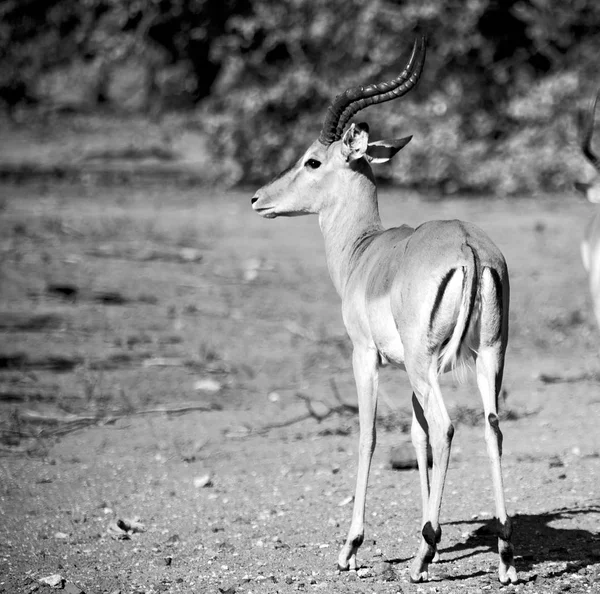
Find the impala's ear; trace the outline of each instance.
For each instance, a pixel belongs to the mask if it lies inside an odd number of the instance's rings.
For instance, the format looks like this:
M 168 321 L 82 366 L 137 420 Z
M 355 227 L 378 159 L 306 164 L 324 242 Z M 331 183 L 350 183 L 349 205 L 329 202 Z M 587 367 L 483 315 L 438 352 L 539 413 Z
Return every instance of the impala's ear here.
M 409 136 L 400 139 L 388 140 L 381 140 L 368 144 L 366 155 L 367 160 L 372 163 L 383 163 L 388 161 L 394 157 L 394 155 L 410 142 L 413 136 Z
M 361 123 L 357 124 L 352 124 L 344 134 L 342 138 L 342 154 L 347 161 L 358 159 L 364 156 L 367 150 L 369 134 L 369 126 L 365 123 Z

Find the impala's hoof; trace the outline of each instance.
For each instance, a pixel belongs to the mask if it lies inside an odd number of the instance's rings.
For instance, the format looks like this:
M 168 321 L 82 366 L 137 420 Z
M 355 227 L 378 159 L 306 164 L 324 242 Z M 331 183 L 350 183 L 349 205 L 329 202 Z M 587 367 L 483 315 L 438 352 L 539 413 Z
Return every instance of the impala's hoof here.
M 341 572 L 345 572 L 349 571 L 350 568 L 349 565 L 345 566 L 345 567 L 338 563 L 337 565 L 337 569 Z
M 515 567 L 510 567 L 506 572 L 502 572 L 499 576 L 499 581 L 504 585 L 513 584 L 517 584 L 519 581 L 517 573 Z
M 429 578 L 428 577 L 428 573 L 426 570 L 425 572 L 421 572 L 415 577 L 414 578 L 411 574 L 410 577 L 410 582 L 415 584 L 420 583 L 427 582 Z

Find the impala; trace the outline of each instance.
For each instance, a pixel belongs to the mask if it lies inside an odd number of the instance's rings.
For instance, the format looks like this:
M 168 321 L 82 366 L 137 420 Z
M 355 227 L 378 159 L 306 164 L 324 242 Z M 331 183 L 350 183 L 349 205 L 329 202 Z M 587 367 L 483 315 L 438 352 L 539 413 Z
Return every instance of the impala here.
M 353 345 L 352 365 L 358 394 L 360 431 L 357 478 L 351 526 L 337 562 L 340 570 L 357 569 L 356 553 L 363 541 L 367 482 L 376 439 L 375 424 L 379 367 L 391 363 L 406 370 L 411 384 L 413 409 L 411 435 L 418 462 L 423 509 L 420 547 L 411 565 L 410 576 L 413 582 L 428 581 L 428 566 L 436 554 L 441 535 L 439 520 L 443 491 L 454 430 L 439 386 L 439 374 L 475 360 L 477 383 L 483 402 L 487 449 L 491 463 L 497 520 L 499 556 L 499 578 L 502 583 L 516 582 L 510 521 L 506 511 L 501 468 L 502 437 L 497 409 L 508 336 L 509 282 L 504 256 L 480 228 L 458 220 L 426 222 L 415 229 L 405 225 L 385 230 L 380 221 L 376 186 L 370 164 L 388 161 L 412 139 L 370 142 L 367 124 L 346 124 L 362 108 L 403 96 L 418 82 L 425 60 L 425 38 L 416 39 L 409 61 L 400 75 L 389 82 L 348 89 L 336 98 L 328 110 L 320 135 L 293 166 L 257 191 L 251 201 L 253 209 L 265 218 L 317 213 L 324 240 L 329 273 L 342 302 L 343 321 Z M 430 441 L 433 453 L 433 465 L 430 483 L 426 450 Z
M 597 212 L 591 219 L 586 227 L 581 245 L 581 254 L 584 267 L 588 275 L 595 317 L 600 328 L 600 212 Z M 596 107 L 600 93 L 600 89 L 590 107 L 587 121 L 584 125 L 581 143 L 581 148 L 584 155 L 595 169 L 597 173 L 590 183 L 575 182 L 575 186 L 591 203 L 600 204 L 600 160 L 592 148 L 592 140 Z

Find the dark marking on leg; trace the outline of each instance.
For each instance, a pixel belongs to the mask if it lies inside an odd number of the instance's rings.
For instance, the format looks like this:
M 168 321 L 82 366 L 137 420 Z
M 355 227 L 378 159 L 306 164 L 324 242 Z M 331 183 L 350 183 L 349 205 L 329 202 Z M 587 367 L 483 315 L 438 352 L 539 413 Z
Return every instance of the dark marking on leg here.
M 512 545 L 507 545 L 506 547 L 499 551 L 500 558 L 503 563 L 507 566 L 512 566 L 514 562 L 514 555 Z
M 512 532 L 513 528 L 511 519 L 508 516 L 506 520 L 503 524 L 500 520 L 497 520 L 497 533 L 499 538 L 505 541 L 510 542 L 512 536 Z
M 425 555 L 423 559 L 423 564 L 425 565 L 429 565 L 433 560 L 435 556 L 436 550 L 435 548 L 429 547 L 428 551 Z
M 502 456 L 503 435 L 500 429 L 499 424 L 499 419 L 497 415 L 491 412 L 488 416 L 488 421 L 490 426 L 494 432 L 496 436 L 498 444 L 499 451 L 499 455 Z
M 447 431 L 447 437 L 449 441 L 452 441 L 454 435 L 455 429 L 453 425 L 451 423 Z
M 359 548 L 363 543 L 364 539 L 364 535 L 361 534 L 354 538 L 351 542 L 351 543 L 353 550 L 355 550 Z
M 435 548 L 435 546 L 441 537 L 441 530 L 438 526 L 438 531 L 433 529 L 431 522 L 428 521 L 424 526 L 422 530 L 422 535 L 427 544 L 431 547 Z M 438 536 L 438 532 L 439 530 L 439 539 Z
M 431 522 L 427 522 L 424 526 L 422 532 L 423 537 L 429 547 L 423 559 L 423 563 L 427 564 L 431 563 L 437 551 L 437 544 L 440 542 L 442 533 L 440 525 L 434 532 Z

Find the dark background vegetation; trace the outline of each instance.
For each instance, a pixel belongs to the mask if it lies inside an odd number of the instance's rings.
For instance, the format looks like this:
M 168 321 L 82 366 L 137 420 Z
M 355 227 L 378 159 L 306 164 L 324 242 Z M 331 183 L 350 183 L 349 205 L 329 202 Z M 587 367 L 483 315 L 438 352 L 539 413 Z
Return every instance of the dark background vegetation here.
M 153 122 L 176 110 L 207 137 L 214 163 L 228 184 L 263 181 L 290 163 L 316 135 L 329 100 L 347 86 L 392 77 L 406 59 L 416 33 L 427 33 L 429 53 L 423 80 L 409 98 L 365 112 L 375 137 L 415 134 L 412 146 L 395 165 L 380 170 L 380 176 L 396 183 L 446 191 L 483 190 L 507 194 L 566 189 L 584 168 L 577 147 L 577 119 L 600 83 L 600 4 L 595 0 L 445 0 L 371 1 L 331 0 L 4 0 L 0 5 L 0 97 L 13 123 L 26 125 L 32 112 L 50 115 L 62 110 L 144 114 Z

